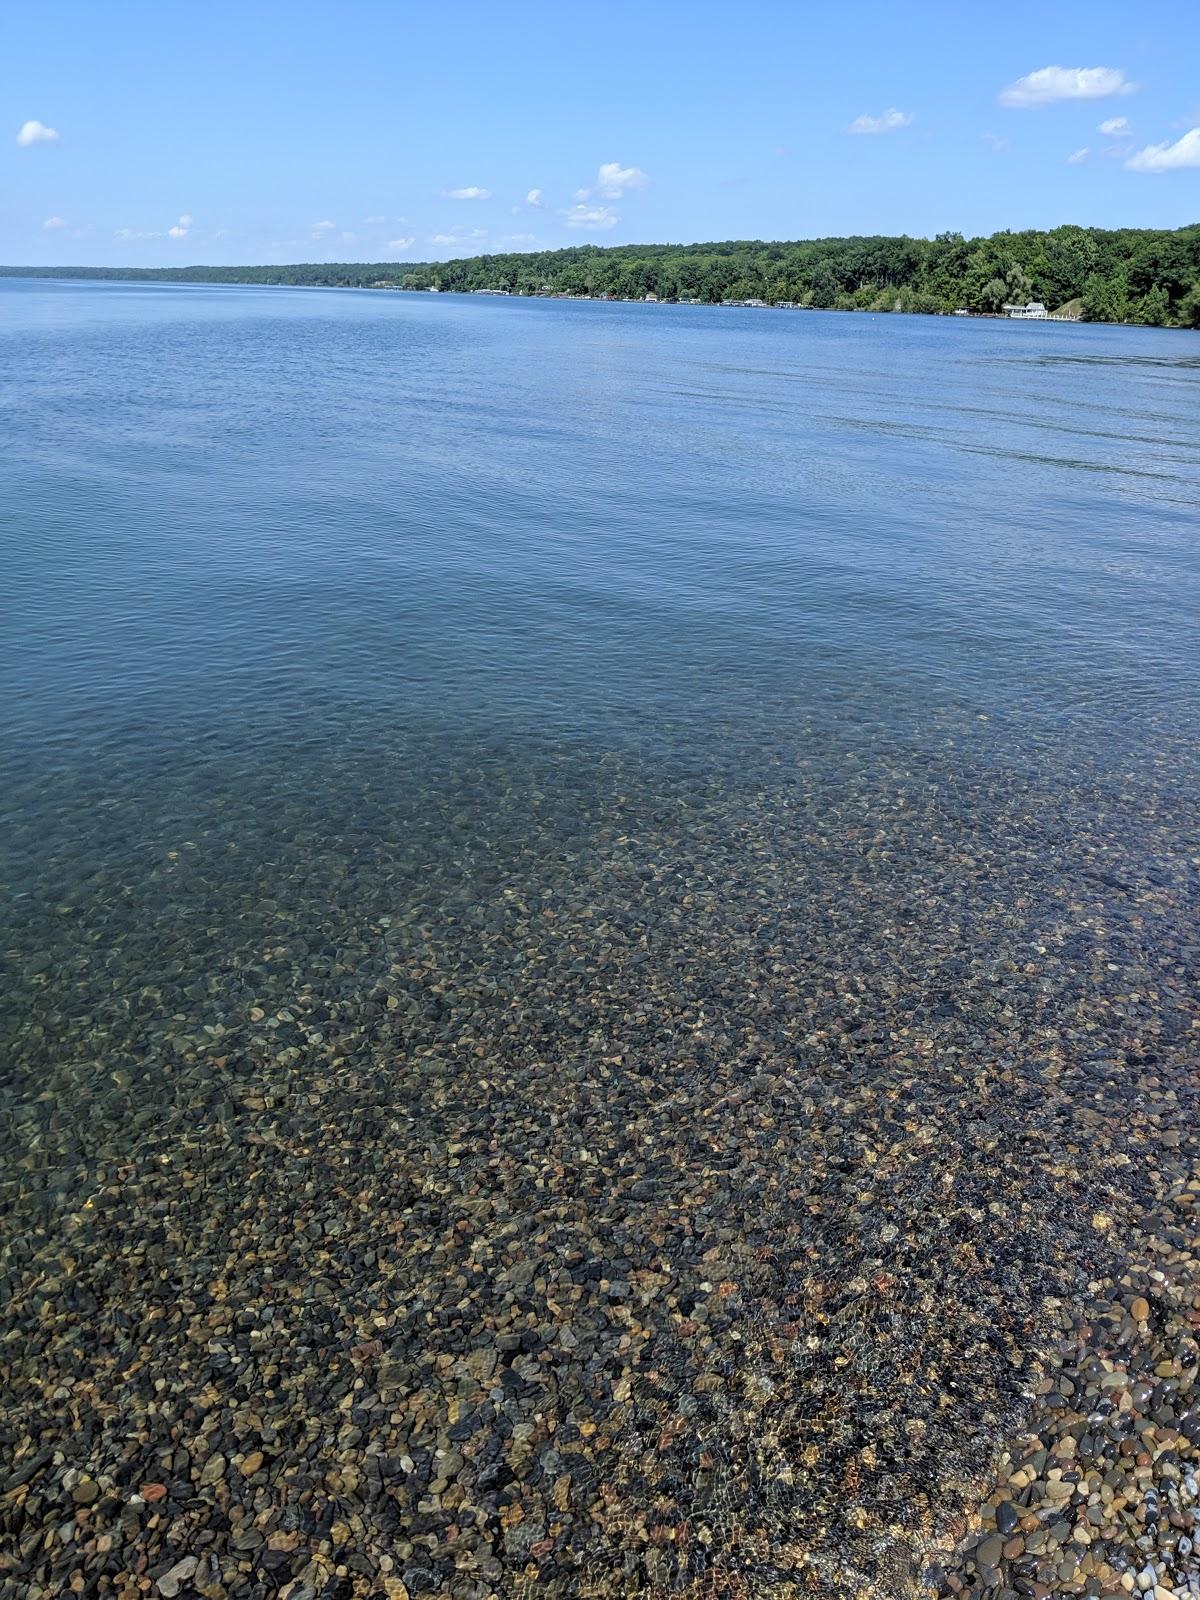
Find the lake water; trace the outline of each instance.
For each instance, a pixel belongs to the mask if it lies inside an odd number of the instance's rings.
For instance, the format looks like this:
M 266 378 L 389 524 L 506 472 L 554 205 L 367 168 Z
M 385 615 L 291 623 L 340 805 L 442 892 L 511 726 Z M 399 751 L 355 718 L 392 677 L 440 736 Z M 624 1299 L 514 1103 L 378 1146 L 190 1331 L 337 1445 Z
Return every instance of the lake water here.
M 243 1563 L 230 1594 L 316 1583 L 312 1540 L 349 1517 L 364 1568 L 425 1592 L 645 1593 L 736 1571 L 750 1594 L 809 1579 L 894 1591 L 980 1488 L 1060 1324 L 1124 1247 L 1086 1225 L 1101 1205 L 1136 1233 L 1152 1210 L 1158 1132 L 1191 1125 L 1200 681 L 1200 339 L 1180 331 L 399 294 L 0 280 L 0 520 L 6 588 L 0 730 L 5 751 L 2 1075 L 8 1293 L 26 1343 L 11 1367 L 15 1442 L 62 1438 L 107 1490 L 162 1480 L 180 1517 L 223 1507 L 219 1531 L 175 1550 Z M 241 1545 L 207 1458 L 255 1445 L 268 1463 L 236 1489 L 284 1542 Z M 83 1565 L 108 1572 L 165 1538 L 154 1518 Z M 370 1497 L 372 1462 L 404 1459 L 406 1491 Z M 76 1546 L 37 1554 L 47 1595 L 80 1558 Z M 847 1473 L 869 1437 L 881 1462 L 869 1483 Z M 63 1520 L 49 1491 L 29 1526 Z

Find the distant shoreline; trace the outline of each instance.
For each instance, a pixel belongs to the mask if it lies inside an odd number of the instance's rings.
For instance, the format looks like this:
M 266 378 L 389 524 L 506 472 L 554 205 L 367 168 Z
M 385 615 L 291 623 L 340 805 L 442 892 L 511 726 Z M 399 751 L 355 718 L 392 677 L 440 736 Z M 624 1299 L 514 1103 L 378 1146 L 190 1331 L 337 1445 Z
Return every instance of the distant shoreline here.
M 54 279 L 229 283 L 270 286 L 370 288 L 630 301 L 988 316 L 1019 308 L 1024 320 L 1040 320 L 1040 307 L 1049 315 L 1103 323 L 1200 328 L 1200 227 L 1199 223 L 1173 229 L 1100 229 L 1071 225 L 969 238 L 950 230 L 930 238 L 878 235 L 784 241 L 739 240 L 688 244 L 579 245 L 547 250 L 473 255 L 442 261 L 313 262 L 267 265 L 152 267 L 0 267 L 0 276 Z
M 1164 325 L 1112 320 L 1103 323 L 1076 316 L 1050 315 L 1043 318 L 1015 317 L 1000 312 L 944 311 L 853 306 L 784 306 L 768 303 L 751 306 L 743 302 L 684 301 L 607 295 L 531 294 L 448 289 L 438 292 L 454 299 L 483 298 L 585 304 L 635 305 L 704 311 L 753 310 L 901 317 L 908 316 L 959 321 L 984 321 L 997 323 L 1032 322 L 1062 326 L 1123 327 L 1143 331 L 1196 332 L 1183 325 Z M 178 269 L 132 269 L 128 272 L 114 269 L 16 269 L 0 265 L 0 278 L 15 281 L 58 282 L 66 284 L 105 283 L 149 284 L 185 288 L 251 288 L 267 290 L 344 292 L 383 295 L 401 292 L 407 297 L 422 298 L 429 292 L 393 284 L 295 283 L 265 282 L 236 278 L 180 278 Z

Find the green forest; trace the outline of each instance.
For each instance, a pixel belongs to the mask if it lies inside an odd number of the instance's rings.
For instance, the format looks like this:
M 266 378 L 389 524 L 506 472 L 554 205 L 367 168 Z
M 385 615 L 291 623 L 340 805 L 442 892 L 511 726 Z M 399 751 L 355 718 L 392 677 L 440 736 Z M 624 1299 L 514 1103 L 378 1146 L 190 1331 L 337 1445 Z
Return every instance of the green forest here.
M 988 313 L 1032 299 L 1092 321 L 1200 328 L 1200 223 L 1175 230 L 1098 229 L 1067 225 L 1048 231 L 1002 232 L 976 239 L 949 231 L 932 238 L 870 236 L 773 243 L 746 241 L 684 245 L 581 246 L 550 251 L 487 255 L 434 263 L 321 263 L 258 267 L 112 268 L 0 268 L 3 275 L 137 279 L 303 286 L 437 288 L 445 291 L 504 290 L 514 294 L 557 294 L 693 300 L 705 303 L 752 299 L 814 308 L 943 314 L 959 310 Z

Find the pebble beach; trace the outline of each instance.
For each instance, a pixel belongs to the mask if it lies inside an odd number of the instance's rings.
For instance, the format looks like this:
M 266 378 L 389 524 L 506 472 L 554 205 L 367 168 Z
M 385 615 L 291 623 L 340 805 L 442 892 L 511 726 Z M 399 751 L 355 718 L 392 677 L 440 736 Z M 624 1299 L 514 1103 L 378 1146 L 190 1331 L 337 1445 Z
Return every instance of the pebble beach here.
M 575 767 L 442 773 L 459 812 L 402 815 L 388 786 L 347 802 L 339 834 L 279 846 L 224 831 L 221 794 L 194 836 L 146 840 L 144 808 L 110 826 L 137 826 L 145 899 L 133 936 L 118 879 L 100 874 L 71 905 L 44 898 L 40 939 L 56 953 L 13 975 L 9 1029 L 31 1087 L 7 1122 L 3 1596 L 370 1596 L 1111 1595 L 1194 1591 L 1198 1398 L 1196 1027 L 1186 976 L 1196 865 L 1172 851 L 1185 795 L 1099 776 L 1062 811 L 1053 850 L 1035 773 L 996 786 L 972 769 L 968 732 L 941 769 L 868 762 L 830 788 L 823 763 L 743 787 L 654 783 L 629 762 Z M 133 984 L 151 945 L 160 980 L 135 996 Z

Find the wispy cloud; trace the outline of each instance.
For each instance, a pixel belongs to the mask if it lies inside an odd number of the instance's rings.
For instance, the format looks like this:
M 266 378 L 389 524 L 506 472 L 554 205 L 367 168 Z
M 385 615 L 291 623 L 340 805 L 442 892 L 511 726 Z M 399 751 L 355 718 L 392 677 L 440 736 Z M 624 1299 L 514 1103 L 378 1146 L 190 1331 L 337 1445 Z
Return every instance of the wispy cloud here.
M 1123 116 L 1106 119 L 1098 126 L 1098 131 L 1107 136 L 1128 135 L 1131 131 L 1129 119 Z
M 187 237 L 191 230 L 194 218 L 189 214 L 181 214 L 178 219 L 177 223 L 167 230 L 168 237 L 175 239 L 182 239 Z
M 67 227 L 67 221 L 63 217 L 55 215 L 45 219 L 42 225 L 43 229 L 47 231 L 57 231 Z
M 1173 143 L 1167 142 L 1147 146 L 1133 154 L 1124 164 L 1129 170 L 1152 173 L 1200 167 L 1200 126 L 1191 129 Z
M 848 131 L 854 134 L 865 135 L 881 134 L 898 130 L 910 126 L 914 119 L 913 113 L 901 111 L 893 107 L 886 110 L 877 117 L 865 113 L 857 117 L 849 126 Z
M 539 208 L 543 206 L 543 191 L 539 188 L 532 188 L 527 192 L 525 203 L 528 207 Z
M 472 185 L 443 191 L 443 197 L 461 201 L 483 201 L 491 198 L 491 191 L 482 187 Z
M 1001 91 L 998 98 L 1001 105 L 1013 108 L 1030 109 L 1065 101 L 1079 100 L 1088 101 L 1135 92 L 1137 86 L 1126 79 L 1123 69 L 1110 67 L 1064 67 L 1055 65 L 1038 69 L 1018 79 Z
M 389 252 L 394 253 L 402 253 L 411 248 L 415 241 L 414 236 L 409 236 L 389 241 L 386 247 Z
M 326 233 L 336 231 L 337 225 L 334 221 L 327 219 L 323 219 L 313 224 L 312 228 L 313 234 Z
M 1076 165 L 1084 164 L 1091 153 L 1088 147 L 1082 147 L 1077 149 L 1066 158 L 1067 164 Z
M 990 132 L 986 132 L 981 135 L 982 140 L 987 143 L 992 150 L 997 153 L 1005 152 L 1011 150 L 1011 140 L 1006 137 L 996 135 Z
M 615 227 L 619 220 L 618 214 L 609 206 L 590 206 L 583 204 L 576 204 L 562 213 L 569 228 L 597 231 L 605 231 Z
M 23 148 L 42 144 L 58 145 L 62 140 L 58 131 L 36 119 L 24 121 L 16 135 L 16 143 Z

